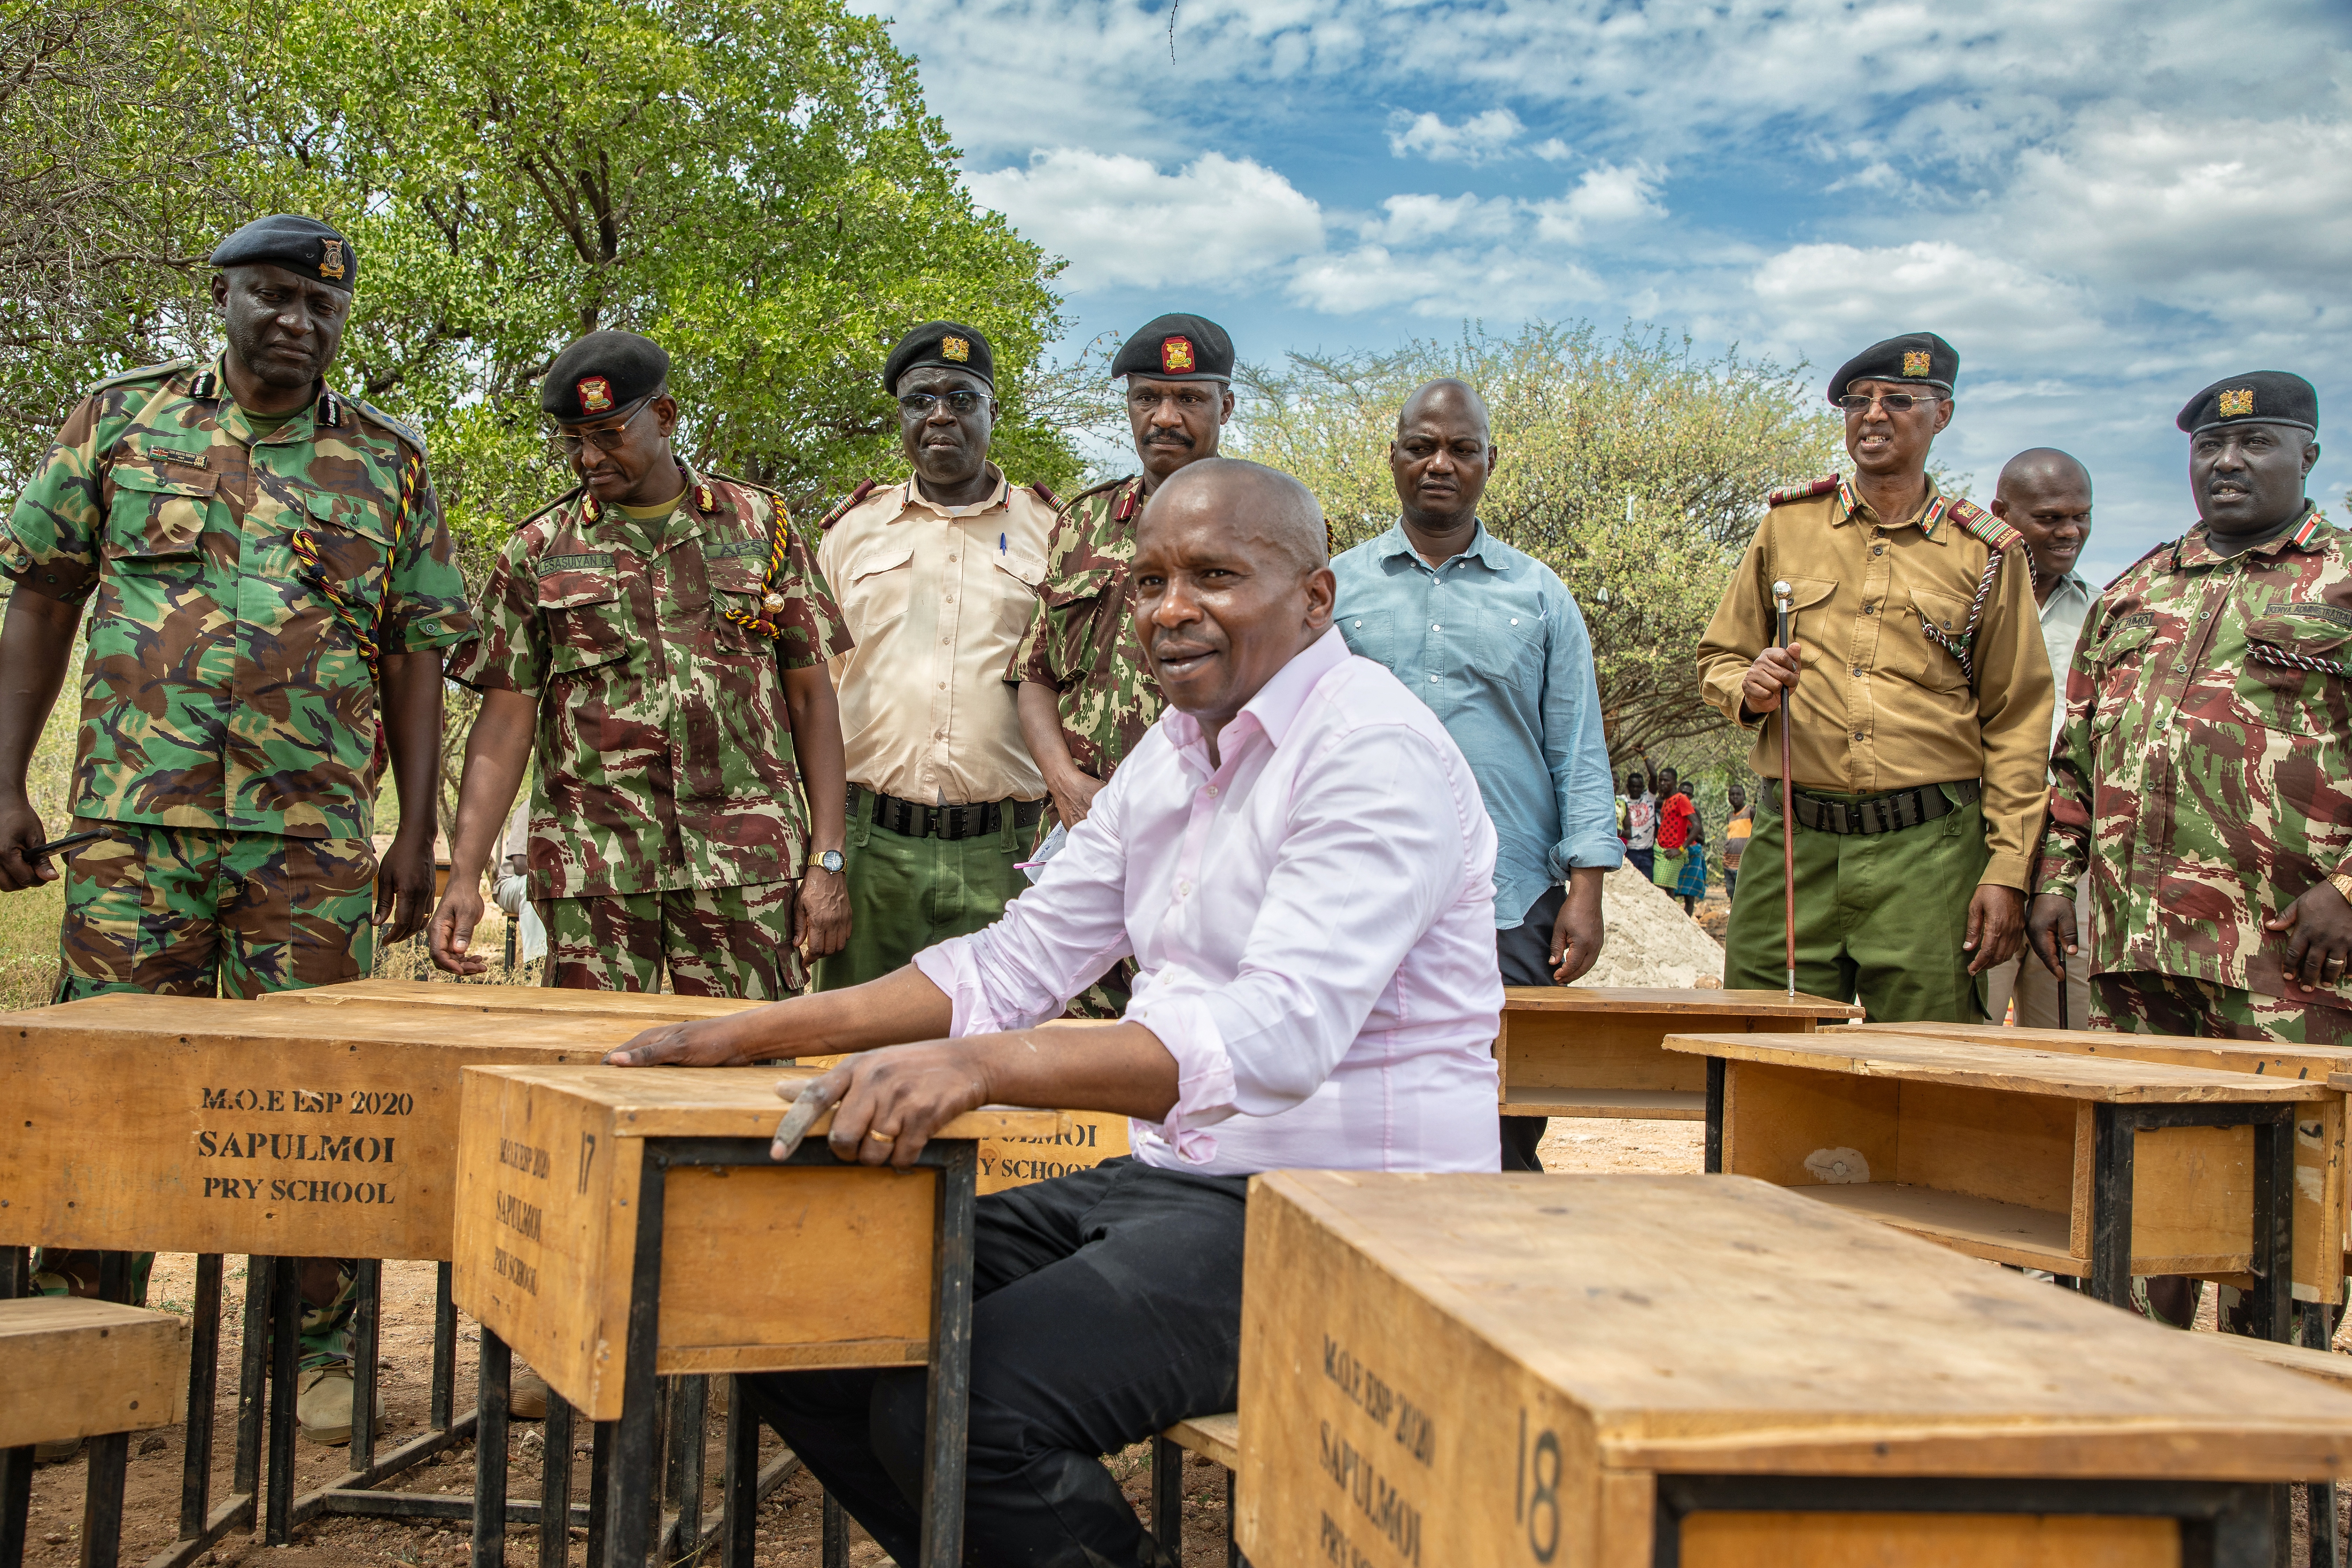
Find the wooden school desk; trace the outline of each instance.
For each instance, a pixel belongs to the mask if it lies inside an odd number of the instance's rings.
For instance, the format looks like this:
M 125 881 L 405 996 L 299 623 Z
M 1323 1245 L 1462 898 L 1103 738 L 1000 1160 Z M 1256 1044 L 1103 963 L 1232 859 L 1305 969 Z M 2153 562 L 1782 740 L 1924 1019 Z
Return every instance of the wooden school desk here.
M 492 1068 L 466 1073 L 458 1180 L 456 1300 L 481 1323 L 483 1395 L 477 1477 L 478 1521 L 496 1521 L 505 1481 L 505 1377 L 510 1346 L 589 1420 L 614 1423 L 593 1568 L 642 1568 L 655 1544 L 652 1488 L 609 1481 L 649 1473 L 657 1373 L 736 1373 L 820 1367 L 929 1366 L 932 1428 L 924 1492 L 922 1568 L 954 1568 L 961 1560 L 964 1447 L 968 1408 L 976 1147 L 982 1138 L 1052 1137 L 1061 1125 L 1056 1111 L 989 1108 L 950 1121 L 908 1173 L 838 1163 L 823 1139 L 831 1117 L 821 1119 L 788 1166 L 770 1162 L 769 1139 L 787 1107 L 774 1090 L 781 1076 L 818 1077 L 813 1068 Z M 729 1445 L 721 1553 L 729 1563 L 748 1568 L 753 1523 L 750 1467 L 741 1436 Z M 502 1531 L 486 1540 L 478 1522 L 477 1560 L 501 1561 Z
M 354 1367 L 358 1410 L 372 1409 L 376 1375 L 378 1259 L 451 1258 L 459 1068 L 463 1063 L 592 1062 L 635 1030 L 631 1021 L 540 1021 L 373 1004 L 331 1008 L 293 1003 L 109 994 L 0 1019 L 0 1103 L 8 1117 L 0 1165 L 0 1272 L 20 1275 L 30 1245 L 109 1251 L 109 1296 L 127 1295 L 130 1254 L 141 1250 L 197 1253 L 180 1538 L 153 1568 L 189 1563 L 226 1530 L 254 1521 L 257 1496 L 268 1542 L 284 1543 L 295 1524 L 317 1511 L 425 1513 L 470 1510 L 467 1500 L 372 1489 L 469 1435 L 473 1419 L 453 1409 L 455 1315 L 446 1305 L 436 1323 L 430 1430 L 379 1456 L 372 1422 L 354 1421 L 349 1472 L 322 1490 L 297 1499 L 292 1489 L 299 1301 L 294 1258 L 361 1258 Z M 236 1450 L 230 1496 L 215 1508 L 209 1497 L 223 1253 L 250 1254 Z M 266 1408 L 269 1484 L 258 1487 Z M 537 1504 L 518 1504 L 512 1518 L 536 1519 Z
M 2204 1334 L 2182 1334 L 1761 1183 L 1717 1176 L 1505 1174 L 1435 1176 L 1282 1171 L 1255 1180 L 1250 1203 L 1240 1392 L 1240 1543 L 1255 1567 L 1799 1568 L 1908 1562 L 2006 1568 L 2269 1564 L 2279 1484 L 2327 1479 L 2352 1462 L 2352 1395 L 2245 1362 Z
M 118 1562 L 129 1435 L 178 1422 L 189 1361 L 189 1324 L 173 1315 L 90 1299 L 0 1300 L 0 1367 L 6 1368 L 6 1397 L 0 1400 L 0 1568 L 20 1568 L 26 1545 L 31 1478 L 37 1444 L 86 1439 L 88 1447 L 80 1560 L 83 1568 L 113 1568 Z
M 2039 1051 L 1843 1028 L 1810 1037 L 1691 1036 L 1670 1038 L 1666 1048 L 1709 1059 L 1707 1168 L 1801 1189 L 1810 1198 L 1906 1229 L 1976 1257 L 2077 1278 L 2098 1300 L 2127 1304 L 2132 1275 L 2196 1275 L 2245 1287 L 2266 1338 L 2287 1338 L 2291 1307 L 2285 1268 L 2292 1256 L 2294 1121 L 2315 1097 L 2311 1083 L 2125 1058 Z
M 2199 1038 L 2117 1032 L 1911 1023 L 1883 1026 L 1886 1033 L 1929 1036 L 1990 1045 L 2161 1062 L 2182 1067 L 2294 1079 L 2310 1085 L 2315 1092 L 2296 1112 L 2294 1294 L 2298 1300 L 2336 1303 L 2345 1252 L 2352 1251 L 2352 1216 L 2347 1216 L 2345 1101 L 2340 1089 L 2329 1090 L 2331 1073 L 2352 1073 L 2352 1048 L 2301 1046 L 2282 1042 Z M 2305 1317 L 2311 1332 L 2322 1327 L 2315 1312 Z
M 1783 991 L 1566 986 L 1507 987 L 1495 1055 L 1498 1067 L 1503 1115 L 1699 1121 L 1706 1115 L 1704 1066 L 1663 1050 L 1668 1034 L 1746 1031 L 1811 1033 L 1820 1024 L 1862 1017 L 1861 1007 L 1801 994 L 1792 1002 Z

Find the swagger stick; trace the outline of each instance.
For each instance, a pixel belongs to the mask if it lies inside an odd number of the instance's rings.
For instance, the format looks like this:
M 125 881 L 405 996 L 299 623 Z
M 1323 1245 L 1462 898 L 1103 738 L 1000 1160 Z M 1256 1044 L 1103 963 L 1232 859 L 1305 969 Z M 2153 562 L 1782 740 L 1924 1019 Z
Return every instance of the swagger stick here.
M 1796 826 L 1792 804 L 1792 747 L 1790 731 L 1793 689 L 1783 692 L 1780 709 L 1780 738 L 1781 764 L 1780 802 L 1783 834 L 1784 883 L 1784 921 L 1788 995 L 1792 1001 L 1796 994 L 1796 955 L 1793 838 Z M 1776 614 L 1776 646 L 1785 648 L 1790 646 L 1792 596 L 1790 584 L 1778 580 L 1771 585 Z

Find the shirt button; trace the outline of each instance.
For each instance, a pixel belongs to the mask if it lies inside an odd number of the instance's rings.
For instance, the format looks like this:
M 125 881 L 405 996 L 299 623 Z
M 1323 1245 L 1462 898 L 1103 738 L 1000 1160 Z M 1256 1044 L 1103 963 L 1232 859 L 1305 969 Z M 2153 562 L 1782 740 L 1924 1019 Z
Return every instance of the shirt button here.
M 1512 617 L 1509 621 L 1509 625 L 1516 626 L 1518 623 L 1517 617 Z
M 2198 618 L 2201 621 L 2209 618 L 2210 612 L 2206 611 L 2200 611 Z
M 1862 676 L 1864 672 L 1862 667 L 1858 666 L 1851 667 L 1850 672 L 1852 676 L 1858 678 Z
M 1430 683 L 1437 683 L 1439 679 L 1439 676 L 1433 673 L 1429 676 Z
M 1864 614 L 1868 615 L 1874 614 L 1877 607 L 1874 604 L 1866 604 L 1863 606 Z
M 1177 886 L 1177 893 L 1180 898 L 1187 897 L 1192 889 L 1192 884 L 1186 880 L 1180 880 Z
M 1209 797 L 1215 797 L 1220 794 L 1219 787 L 1213 784 L 1206 787 L 1205 793 Z
M 1442 631 L 1442 625 L 1437 623 L 1432 623 L 1432 631 Z

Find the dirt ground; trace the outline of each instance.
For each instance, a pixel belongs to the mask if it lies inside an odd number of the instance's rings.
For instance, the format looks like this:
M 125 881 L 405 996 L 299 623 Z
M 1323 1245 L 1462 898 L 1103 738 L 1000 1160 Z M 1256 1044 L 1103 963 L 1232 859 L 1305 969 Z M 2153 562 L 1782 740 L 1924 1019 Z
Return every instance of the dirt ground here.
M 460 1568 L 467 1560 L 471 1532 L 465 1523 L 322 1516 L 299 1528 L 288 1548 L 264 1548 L 257 1534 L 229 1533 L 201 1561 L 215 1568 Z M 383 1270 L 383 1387 L 389 1424 L 378 1451 L 423 1434 L 429 1407 L 428 1375 L 436 1272 L 433 1264 L 387 1262 Z M 1545 1168 L 1556 1173 L 1638 1172 L 1697 1173 L 1702 1167 L 1704 1126 L 1696 1121 L 1553 1120 L 1540 1152 Z M 128 1478 L 121 1561 L 134 1566 L 169 1546 L 175 1533 L 184 1428 L 174 1426 L 134 1439 Z M 34 1479 L 26 1563 L 35 1568 L 72 1568 L 79 1561 L 84 1463 L 78 1459 L 40 1468 Z M 819 1568 L 822 1491 L 803 1470 L 792 1475 L 760 1508 L 758 1568 Z M 235 1392 L 245 1280 L 244 1258 L 226 1264 L 213 1486 L 215 1501 L 227 1491 L 234 1441 Z M 1185 1472 L 1184 1559 L 1191 1563 L 1222 1563 L 1227 1508 L 1224 1471 L 1188 1455 Z M 466 1443 L 392 1484 L 407 1490 L 464 1492 L 471 1489 L 475 1449 Z M 193 1295 L 194 1259 L 188 1255 L 163 1255 L 158 1259 L 148 1300 L 159 1309 L 186 1312 Z M 511 1449 L 509 1492 L 516 1500 L 539 1497 L 541 1449 L 539 1426 L 518 1423 Z M 341 1475 L 346 1450 L 297 1443 L 297 1486 L 307 1492 Z M 1149 1449 L 1140 1446 L 1106 1460 L 1139 1513 L 1149 1513 Z M 460 1409 L 475 1387 L 478 1331 L 461 1316 L 456 1377 Z M 706 1457 L 705 1521 L 718 1521 L 721 1423 L 713 1417 Z M 510 1529 L 506 1556 L 509 1568 L 535 1568 L 536 1530 Z M 590 1436 L 583 1426 L 576 1430 L 572 1500 L 585 1502 Z M 850 1562 L 868 1568 L 890 1560 L 853 1524 Z M 573 1530 L 570 1562 L 585 1568 L 584 1531 Z M 763 1434 L 763 1465 L 782 1452 L 773 1433 Z M 2296 1539 L 2303 1536 L 2298 1490 Z M 2210 1304 L 2200 1328 L 2211 1329 Z

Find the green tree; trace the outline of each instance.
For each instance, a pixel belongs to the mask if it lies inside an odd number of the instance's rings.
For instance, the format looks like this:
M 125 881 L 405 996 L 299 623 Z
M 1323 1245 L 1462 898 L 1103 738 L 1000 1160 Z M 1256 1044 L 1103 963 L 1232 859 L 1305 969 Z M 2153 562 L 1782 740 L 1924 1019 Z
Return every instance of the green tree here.
M 1588 323 L 1530 323 L 1508 338 L 1471 327 L 1454 342 L 1416 342 L 1392 353 L 1291 357 L 1286 368 L 1244 373 L 1250 401 L 1233 450 L 1297 475 L 1318 494 L 1341 550 L 1391 527 L 1397 507 L 1385 456 L 1404 396 L 1425 380 L 1452 375 L 1472 384 L 1488 402 L 1501 458 L 1479 510 L 1491 532 L 1551 565 L 1576 595 L 1590 626 L 1612 764 L 1720 731 L 1724 721 L 1699 698 L 1694 667 L 1697 641 L 1775 486 L 1828 472 L 1840 450 L 1840 422 L 1794 369 L 1726 353 L 1702 357 L 1686 339 L 1630 329 L 1608 338 Z

